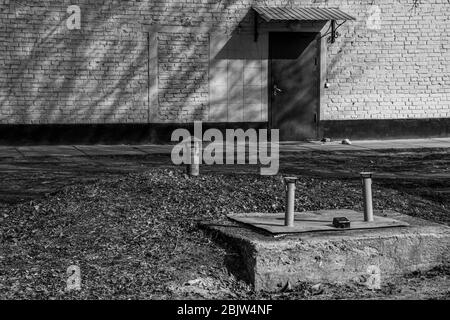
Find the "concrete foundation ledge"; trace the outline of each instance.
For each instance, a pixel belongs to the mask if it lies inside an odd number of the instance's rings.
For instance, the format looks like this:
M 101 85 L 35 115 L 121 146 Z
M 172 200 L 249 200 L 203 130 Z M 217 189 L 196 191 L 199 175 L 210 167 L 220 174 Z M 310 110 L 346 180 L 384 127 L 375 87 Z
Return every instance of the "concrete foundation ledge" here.
M 239 253 L 246 281 L 254 285 L 255 290 L 275 291 L 280 289 L 288 283 L 294 285 L 299 282 L 328 283 L 343 283 L 353 281 L 361 282 L 375 276 L 382 282 L 387 279 L 417 270 L 425 271 L 437 266 L 450 264 L 450 228 L 445 226 L 393 212 L 382 211 L 375 214 L 386 216 L 409 223 L 410 227 L 403 227 L 335 232 L 318 232 L 288 235 L 277 238 L 249 228 L 241 224 L 229 221 L 213 223 L 209 222 L 201 223 L 205 228 L 215 234 L 216 241 L 233 247 Z

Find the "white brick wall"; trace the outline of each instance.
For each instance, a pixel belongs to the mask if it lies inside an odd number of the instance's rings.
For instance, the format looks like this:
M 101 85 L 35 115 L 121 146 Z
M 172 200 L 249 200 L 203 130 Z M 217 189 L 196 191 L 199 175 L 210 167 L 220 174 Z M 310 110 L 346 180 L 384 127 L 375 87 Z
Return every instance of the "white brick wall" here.
M 211 34 L 208 29 L 220 29 L 230 33 L 243 20 L 254 0 L 209 1 L 203 0 L 115 1 L 99 0 L 77 0 L 82 12 L 82 30 L 69 31 L 65 26 L 66 10 L 73 1 L 1 0 L 0 5 L 0 124 L 17 123 L 128 123 L 165 122 L 189 122 L 195 119 L 210 121 L 222 117 L 210 100 L 210 94 L 220 94 L 220 88 L 211 88 L 209 82 L 209 51 Z M 324 120 L 362 119 L 435 118 L 450 117 L 450 34 L 447 27 L 450 17 L 450 5 L 447 0 L 423 0 L 416 12 L 411 11 L 412 0 L 376 0 L 381 10 L 380 30 L 368 30 L 366 23 L 370 0 L 266 0 L 258 3 L 299 6 L 312 5 L 338 7 L 356 17 L 358 21 L 348 22 L 339 29 L 341 35 L 334 44 L 329 44 L 326 60 L 328 81 L 331 85 L 324 93 L 321 114 Z M 226 121 L 265 121 L 267 117 L 267 97 L 262 79 L 261 104 L 254 94 L 256 88 L 242 84 L 242 103 L 230 99 L 227 92 Z M 168 26 L 207 27 L 202 33 L 157 33 L 158 48 L 149 47 L 148 34 L 149 26 Z M 148 65 L 149 54 L 156 48 L 158 67 Z M 149 97 L 149 85 L 157 83 L 157 88 L 151 88 Z M 151 96 L 156 91 L 156 100 Z M 155 82 L 151 76 L 159 77 Z
M 406 0 L 392 1 L 388 0 L 376 1 L 381 10 L 381 25 L 379 30 L 368 30 L 366 23 L 368 16 L 369 6 L 366 1 L 349 1 L 344 6 L 341 1 L 329 1 L 329 6 L 341 4 L 341 8 L 349 12 L 357 18 L 357 22 L 345 24 L 340 30 L 342 35 L 334 45 L 330 45 L 327 60 L 328 81 L 332 84 L 325 92 L 325 100 L 323 105 L 324 119 L 338 120 L 361 119 L 441 118 L 450 116 L 450 52 L 448 46 L 450 42 L 450 33 L 447 26 L 450 19 L 450 5 L 447 0 L 438 0 L 422 1 L 419 8 L 414 12 L 411 8 L 411 1 Z

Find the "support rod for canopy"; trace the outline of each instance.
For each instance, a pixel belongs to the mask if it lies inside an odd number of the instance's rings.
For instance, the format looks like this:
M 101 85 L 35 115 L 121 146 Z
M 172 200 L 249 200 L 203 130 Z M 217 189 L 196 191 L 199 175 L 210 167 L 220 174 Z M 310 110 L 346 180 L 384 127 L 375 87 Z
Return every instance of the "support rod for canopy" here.
M 336 35 L 336 22 L 337 21 L 333 20 L 331 22 L 331 43 L 335 43 Z

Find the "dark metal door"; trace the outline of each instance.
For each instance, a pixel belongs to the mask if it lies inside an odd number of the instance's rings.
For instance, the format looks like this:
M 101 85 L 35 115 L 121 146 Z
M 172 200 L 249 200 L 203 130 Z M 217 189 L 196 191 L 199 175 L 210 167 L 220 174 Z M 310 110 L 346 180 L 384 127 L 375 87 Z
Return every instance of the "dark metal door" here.
M 319 42 L 317 33 L 281 32 L 272 32 L 269 37 L 270 77 L 269 87 L 271 100 L 270 110 L 271 116 L 271 128 L 280 129 L 280 141 L 313 139 L 317 137 L 319 102 L 319 66 Z

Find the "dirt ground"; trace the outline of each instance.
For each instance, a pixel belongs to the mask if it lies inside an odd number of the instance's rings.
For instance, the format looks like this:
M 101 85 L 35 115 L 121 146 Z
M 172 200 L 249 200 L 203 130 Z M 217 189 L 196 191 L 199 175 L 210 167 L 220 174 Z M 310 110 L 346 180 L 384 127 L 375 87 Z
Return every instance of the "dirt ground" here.
M 224 166 L 202 167 L 202 177 L 192 178 L 185 175 L 183 169 L 171 166 L 168 155 L 143 156 L 0 159 L 0 298 L 5 299 L 180 299 L 184 298 L 275 299 L 450 299 L 450 269 L 445 267 L 425 273 L 412 274 L 393 281 L 385 281 L 381 290 L 372 291 L 357 284 L 312 286 L 306 283 L 295 284 L 292 288 L 276 293 L 256 293 L 247 285 L 228 272 L 225 261 L 235 253 L 215 243 L 198 228 L 198 220 L 221 219 L 229 212 L 263 212 L 284 211 L 284 194 L 281 176 L 259 177 L 257 166 Z M 285 153 L 281 155 L 281 173 L 298 175 L 300 179 L 297 192 L 296 211 L 336 208 L 361 209 L 362 202 L 358 172 L 371 170 L 376 173 L 374 183 L 374 206 L 378 209 L 388 209 L 449 225 L 450 155 L 447 149 L 409 151 L 353 151 Z M 82 291 L 66 292 L 66 268 L 71 265 L 79 265 L 82 273 Z

